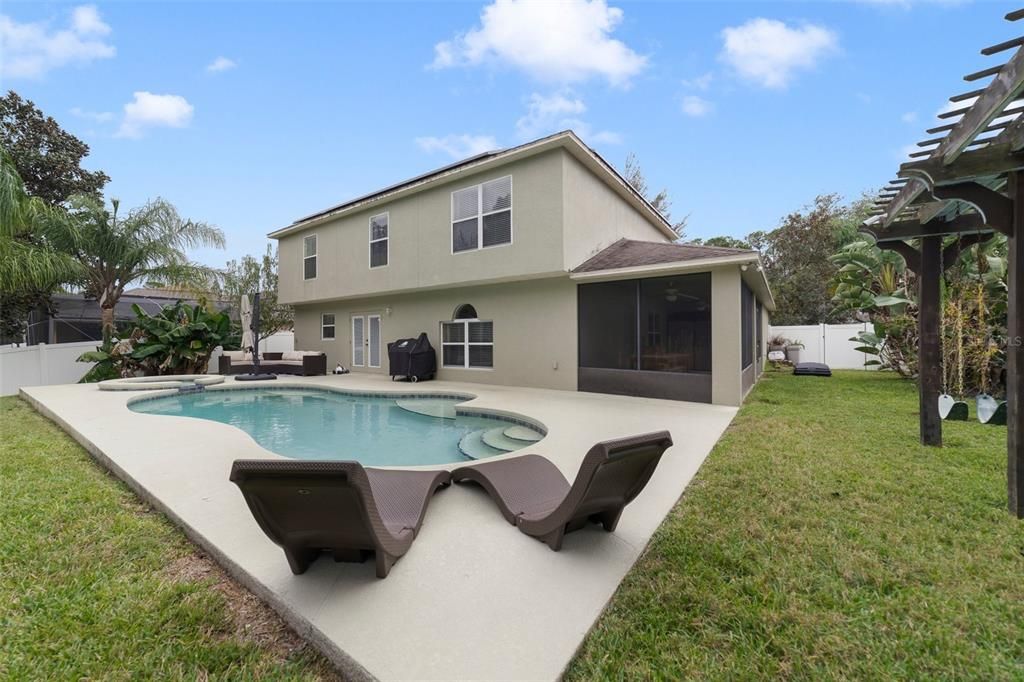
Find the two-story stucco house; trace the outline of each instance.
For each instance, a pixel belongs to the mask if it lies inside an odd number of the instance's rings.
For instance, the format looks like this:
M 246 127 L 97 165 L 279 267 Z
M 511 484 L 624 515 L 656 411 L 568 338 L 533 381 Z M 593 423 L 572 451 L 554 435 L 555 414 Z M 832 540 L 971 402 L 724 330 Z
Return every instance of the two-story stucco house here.
M 611 393 L 739 405 L 763 367 L 766 314 L 775 307 L 755 251 L 679 245 L 669 223 L 598 155 L 571 132 L 563 132 L 510 149 L 482 154 L 300 219 L 269 235 L 279 241 L 279 301 L 295 305 L 295 347 L 326 352 L 330 367 L 339 362 L 357 372 L 388 373 L 386 342 L 427 332 L 438 353 L 438 379 Z

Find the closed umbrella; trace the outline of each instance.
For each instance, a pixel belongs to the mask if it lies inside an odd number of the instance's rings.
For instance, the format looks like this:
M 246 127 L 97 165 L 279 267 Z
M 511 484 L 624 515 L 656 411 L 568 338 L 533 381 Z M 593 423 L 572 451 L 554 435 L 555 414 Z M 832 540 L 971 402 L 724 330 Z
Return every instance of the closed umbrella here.
M 252 329 L 253 312 L 248 295 L 243 295 L 240 302 L 240 315 L 242 327 L 241 347 L 244 352 L 252 352 L 255 346 L 254 335 Z

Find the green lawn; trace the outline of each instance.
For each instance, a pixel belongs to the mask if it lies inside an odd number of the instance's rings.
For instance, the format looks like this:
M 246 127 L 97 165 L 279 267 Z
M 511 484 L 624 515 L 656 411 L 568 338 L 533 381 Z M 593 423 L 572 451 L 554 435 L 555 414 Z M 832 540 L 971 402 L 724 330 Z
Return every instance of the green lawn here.
M 229 580 L 160 515 L 147 508 L 127 488 L 107 475 L 62 431 L 15 397 L 0 399 L 0 680 L 153 679 L 331 679 L 333 671 L 254 597 Z
M 888 374 L 843 371 L 829 380 L 771 372 L 761 382 L 622 585 L 570 668 L 568 679 L 790 678 L 797 679 L 973 678 L 982 680 L 1024 679 L 1024 524 L 1006 513 L 1006 429 L 971 423 L 946 423 L 944 450 L 918 446 L 916 388 Z

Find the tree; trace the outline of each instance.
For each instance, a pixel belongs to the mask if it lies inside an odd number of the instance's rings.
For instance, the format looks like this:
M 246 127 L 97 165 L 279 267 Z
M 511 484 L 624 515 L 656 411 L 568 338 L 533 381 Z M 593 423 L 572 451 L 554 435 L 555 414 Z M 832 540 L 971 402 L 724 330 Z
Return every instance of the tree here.
M 626 157 L 623 173 L 624 179 L 656 209 L 666 220 L 671 222 L 671 201 L 668 195 L 667 189 L 663 189 L 653 196 L 649 194 L 648 184 L 635 153 L 631 152 Z M 688 215 L 681 220 L 672 224 L 672 228 L 680 240 L 684 237 Z
M 754 248 L 749 242 L 744 239 L 723 235 L 706 239 L 697 238 L 687 243 L 698 246 L 720 247 L 751 250 Z
M 813 204 L 785 217 L 779 227 L 769 232 L 755 232 L 748 236 L 749 242 L 761 252 L 766 274 L 773 291 L 777 307 L 772 322 L 778 325 L 802 325 L 846 321 L 851 315 L 836 309 L 832 302 L 833 293 L 830 284 L 839 267 L 830 259 L 845 243 L 856 239 L 856 227 L 862 219 L 866 207 L 861 200 L 845 207 L 836 193 L 816 197 Z
M 260 291 L 260 337 L 257 341 L 264 339 L 279 331 L 291 329 L 293 325 L 293 310 L 291 306 L 279 304 L 277 300 L 278 278 L 278 258 L 277 253 L 269 243 L 265 253 L 260 260 L 250 255 L 244 256 L 241 261 L 229 261 L 216 290 L 222 298 L 229 300 L 236 311 L 240 309 L 241 298 Z
M 81 265 L 73 258 L 52 248 L 40 236 L 61 223 L 71 231 L 64 211 L 28 194 L 12 158 L 4 148 L 0 147 L 0 293 L 3 297 L 14 296 L 24 297 L 26 293 L 38 290 L 49 291 L 62 282 L 82 275 Z
M 0 99 L 0 143 L 12 158 L 28 194 L 37 197 L 51 205 L 61 204 L 76 194 L 90 195 L 98 199 L 104 186 L 111 178 L 101 171 L 87 171 L 81 167 L 81 161 L 89 152 L 89 146 L 73 135 L 63 130 L 53 118 L 45 115 L 32 101 L 23 99 L 12 90 Z
M 46 116 L 33 103 L 10 91 L 0 101 L 0 147 L 4 156 L 0 182 L 0 280 L 0 333 L 7 338 L 20 339 L 25 333 L 29 310 L 52 306 L 50 295 L 60 284 L 78 276 L 80 267 L 74 260 L 47 247 L 41 234 L 44 228 L 43 222 L 64 218 L 59 209 L 70 196 L 80 192 L 99 198 L 101 189 L 109 179 L 105 173 L 82 170 L 80 163 L 90 150 L 86 144 L 61 128 L 53 118 Z
M 114 309 L 126 286 L 134 282 L 156 280 L 167 286 L 206 291 L 219 274 L 211 268 L 189 261 L 185 249 L 203 246 L 223 248 L 225 236 L 219 229 L 201 222 L 183 219 L 169 202 L 159 199 L 132 210 L 124 217 L 119 216 L 119 201 L 113 200 L 111 212 L 97 199 L 77 195 L 69 200 L 71 219 L 63 223 L 55 222 L 46 234 L 47 242 L 58 251 L 72 256 L 84 266 L 86 272 L 74 282 L 83 289 L 86 295 L 99 300 L 104 336 L 114 332 Z

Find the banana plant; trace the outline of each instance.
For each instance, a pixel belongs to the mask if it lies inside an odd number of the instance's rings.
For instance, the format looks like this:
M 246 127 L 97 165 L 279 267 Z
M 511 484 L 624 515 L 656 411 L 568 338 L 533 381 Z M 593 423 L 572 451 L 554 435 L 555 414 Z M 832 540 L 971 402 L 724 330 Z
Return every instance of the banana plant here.
M 78 361 L 99 363 L 85 378 L 94 380 L 115 376 L 197 374 L 207 371 L 210 356 L 216 347 L 229 344 L 235 334 L 231 320 L 227 313 L 210 309 L 204 298 L 195 306 L 179 301 L 163 308 L 152 316 L 136 304 L 132 306 L 136 317 L 133 329 L 127 338 L 114 342 L 105 343 L 95 351 L 87 352 Z
M 849 243 L 829 259 L 839 267 L 833 282 L 833 300 L 838 312 L 860 311 L 867 312 L 882 312 L 885 317 L 904 315 L 907 306 L 915 304 L 909 284 L 910 277 L 903 259 L 896 253 L 882 250 L 870 242 L 862 240 Z

